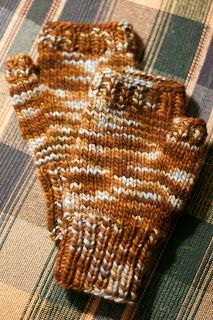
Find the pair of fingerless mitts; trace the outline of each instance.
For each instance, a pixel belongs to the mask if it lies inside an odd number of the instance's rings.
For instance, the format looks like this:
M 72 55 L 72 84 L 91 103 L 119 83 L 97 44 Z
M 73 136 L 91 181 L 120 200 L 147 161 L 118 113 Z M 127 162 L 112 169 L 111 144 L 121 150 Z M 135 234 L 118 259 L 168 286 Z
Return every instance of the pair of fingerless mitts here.
M 137 71 L 137 48 L 134 31 L 128 23 L 82 24 L 63 22 L 52 22 L 45 26 L 38 40 L 38 56 L 36 65 L 29 56 L 22 54 L 9 58 L 6 64 L 6 78 L 10 85 L 10 92 L 23 137 L 28 142 L 39 177 L 45 191 L 48 207 L 48 228 L 53 239 L 58 240 L 59 248 L 55 271 L 55 278 L 59 284 L 80 291 L 89 292 L 118 302 L 135 301 L 139 290 L 143 287 L 149 278 L 155 250 L 162 247 L 179 213 L 183 208 L 189 195 L 204 158 L 204 142 L 206 135 L 206 127 L 203 120 L 185 117 L 185 89 L 182 83 Z

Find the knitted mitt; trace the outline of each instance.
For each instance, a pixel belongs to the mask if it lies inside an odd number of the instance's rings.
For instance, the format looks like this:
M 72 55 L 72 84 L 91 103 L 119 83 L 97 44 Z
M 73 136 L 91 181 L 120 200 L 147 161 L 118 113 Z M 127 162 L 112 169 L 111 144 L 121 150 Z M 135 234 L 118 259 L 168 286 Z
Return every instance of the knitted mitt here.
M 92 85 L 91 102 L 85 110 L 69 169 L 64 176 L 65 181 L 63 230 L 55 270 L 55 278 L 60 285 L 81 291 L 92 293 L 117 302 L 136 301 L 139 288 L 144 286 L 150 274 L 151 255 L 164 243 L 177 217 L 184 206 L 200 169 L 204 155 L 204 142 L 206 135 L 206 128 L 204 120 L 183 117 L 185 88 L 181 83 L 135 71 L 122 74 L 106 70 L 102 73 L 98 73 Z
M 134 65 L 135 37 L 132 26 L 126 23 L 81 24 L 66 22 L 49 22 L 44 28 L 39 38 L 38 45 L 38 58 L 36 66 L 28 55 L 22 54 L 9 58 L 6 64 L 6 78 L 10 85 L 10 92 L 12 100 L 19 122 L 22 135 L 27 142 L 32 153 L 34 162 L 37 167 L 39 176 L 46 194 L 48 209 L 48 229 L 52 232 L 52 237 L 57 239 L 57 234 L 60 230 L 60 225 L 62 214 L 61 196 L 63 188 L 63 181 L 60 175 L 60 170 L 65 170 L 71 153 L 72 146 L 75 142 L 77 132 L 81 122 L 81 112 L 87 106 L 88 90 L 91 80 L 97 68 L 108 67 L 118 71 Z

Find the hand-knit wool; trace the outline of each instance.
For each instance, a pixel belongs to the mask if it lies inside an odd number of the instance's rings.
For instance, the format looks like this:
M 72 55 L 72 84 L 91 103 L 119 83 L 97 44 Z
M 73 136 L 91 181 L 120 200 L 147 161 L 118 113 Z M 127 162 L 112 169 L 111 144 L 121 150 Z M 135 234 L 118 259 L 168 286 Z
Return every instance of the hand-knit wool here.
M 97 69 L 106 67 L 119 71 L 125 68 L 134 66 L 135 60 L 135 35 L 130 24 L 114 22 L 99 24 L 82 24 L 67 22 L 49 22 L 45 26 L 38 40 L 38 58 L 35 65 L 29 55 L 21 54 L 9 58 L 6 65 L 6 77 L 10 85 L 10 91 L 12 102 L 18 117 L 22 135 L 27 142 L 32 153 L 34 162 L 37 167 L 38 175 L 45 191 L 48 207 L 48 228 L 54 238 L 58 239 L 57 235 L 60 230 L 60 224 L 62 216 L 62 207 L 61 198 L 63 187 L 63 180 L 60 175 L 61 169 L 64 173 L 69 167 L 69 159 L 76 141 L 76 137 L 81 121 L 81 112 L 87 106 L 88 96 L 88 90 L 91 80 Z
M 184 85 L 172 80 L 150 75 L 135 70 L 120 74 L 106 69 L 103 73 L 97 73 L 90 92 L 91 100 L 83 112 L 81 126 L 69 165 L 69 170 L 63 173 L 64 185 L 63 203 L 64 213 L 60 246 L 56 263 L 55 278 L 60 285 L 81 291 L 92 293 L 117 302 L 135 301 L 140 287 L 144 286 L 150 275 L 150 257 L 165 241 L 177 217 L 184 207 L 194 184 L 204 158 L 206 127 L 202 119 L 187 118 L 183 113 Z
M 6 65 L 6 76 L 9 83 L 12 102 L 18 117 L 22 135 L 29 145 L 48 201 L 48 227 L 54 239 L 61 239 L 55 270 L 55 279 L 61 285 L 75 290 L 89 292 L 119 302 L 131 302 L 136 300 L 140 288 L 144 287 L 149 279 L 151 267 L 154 257 L 159 251 L 186 202 L 204 159 L 206 130 L 205 123 L 200 119 L 186 118 L 185 113 L 185 89 L 181 83 L 135 70 L 137 47 L 136 38 L 131 26 L 126 23 L 80 24 L 65 22 L 51 22 L 45 26 L 39 38 L 38 50 L 39 54 L 35 65 L 28 55 L 22 54 L 9 58 Z M 88 90 L 95 71 L 109 68 L 96 74 L 88 101 Z

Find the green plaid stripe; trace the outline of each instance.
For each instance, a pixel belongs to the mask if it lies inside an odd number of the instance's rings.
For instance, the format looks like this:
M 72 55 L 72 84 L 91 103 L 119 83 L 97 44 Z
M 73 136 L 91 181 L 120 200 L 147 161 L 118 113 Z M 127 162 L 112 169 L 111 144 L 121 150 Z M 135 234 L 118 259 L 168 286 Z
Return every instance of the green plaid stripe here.
M 16 10 L 19 3 L 19 1 L 18 0 L 10 1 L 6 0 L 2 0 L 0 4 L 0 39 L 4 34 L 5 30 L 7 27 L 9 23 L 11 18 L 12 18 L 13 12 L 14 11 Z
M 41 187 L 34 175 L 34 168 L 25 145 L 20 137 L 14 114 L 6 101 L 8 96 L 1 90 L 3 104 L 1 110 L 1 164 L 0 168 L 1 176 L 0 191 L 3 196 L 0 205 L 1 212 L 0 239 L 1 243 L 0 264 L 0 285 L 5 294 L 0 297 L 0 319 L 67 319 L 97 319 L 101 320 L 112 319 L 178 319 L 211 319 L 209 304 L 212 294 L 210 290 L 211 267 L 212 203 L 212 150 L 210 147 L 207 159 L 186 211 L 179 223 L 174 234 L 165 250 L 159 266 L 145 296 L 134 306 L 120 305 L 87 295 L 66 290 L 55 284 L 53 280 L 53 272 L 55 257 L 57 250 L 50 241 L 45 226 L 45 203 Z M 202 45 L 199 56 L 197 50 L 201 43 L 206 43 L 211 35 L 205 32 L 208 28 L 210 5 L 212 9 L 212 0 L 175 0 L 165 0 L 150 2 L 142 0 L 128 1 L 124 0 L 104 1 L 63 0 L 59 20 L 73 20 L 81 22 L 103 21 L 117 19 L 132 22 L 138 32 L 144 39 L 146 46 L 144 54 L 143 65 L 145 69 L 185 80 L 193 81 L 188 75 L 195 60 L 199 68 L 195 69 L 194 74 L 198 79 L 193 88 L 193 93 L 189 103 L 189 114 L 200 114 L 208 123 L 211 136 L 213 123 L 212 108 L 213 89 L 212 56 L 213 45 L 206 47 Z M 5 57 L 20 51 L 29 52 L 47 14 L 52 14 L 53 19 L 59 3 L 55 1 L 15 1 L 11 2 L 2 0 L 0 4 L 0 17 L 6 12 L 5 18 L 0 20 L 0 34 L 10 34 L 10 22 L 18 7 L 28 5 L 28 9 L 22 12 L 23 17 L 8 44 L 1 49 L 6 53 Z M 5 79 L 1 75 L 2 87 L 5 87 Z M 201 62 L 201 56 L 206 57 Z

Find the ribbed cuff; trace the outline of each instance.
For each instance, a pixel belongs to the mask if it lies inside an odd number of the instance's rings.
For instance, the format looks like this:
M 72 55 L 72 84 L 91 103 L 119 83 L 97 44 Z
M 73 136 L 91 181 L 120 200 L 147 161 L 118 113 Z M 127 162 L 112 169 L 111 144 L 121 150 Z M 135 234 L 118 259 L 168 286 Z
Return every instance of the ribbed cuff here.
M 106 102 L 109 108 L 128 109 L 134 112 L 134 110 L 155 111 L 159 114 L 165 113 L 164 114 L 176 116 L 180 116 L 185 114 L 185 87 L 183 83 L 177 81 L 141 71 L 130 68 L 125 72 L 121 73 L 107 69 L 97 73 L 93 81 L 89 95 L 93 99 L 98 100 L 103 98 Z M 92 99 L 92 104 L 95 104 Z
M 151 251 L 157 242 L 158 232 L 156 228 L 152 228 L 148 221 L 134 221 L 134 223 L 128 221 L 120 225 L 116 221 L 109 217 L 99 216 L 95 214 L 89 214 L 75 213 L 72 217 L 70 225 L 64 231 L 63 239 L 61 241 L 56 263 L 55 272 L 55 278 L 58 283 L 64 287 L 79 291 L 93 294 L 117 302 L 134 302 L 137 298 L 138 291 L 141 285 L 141 281 L 143 274 L 147 272 L 147 263 Z
M 61 22 L 48 22 L 43 29 L 38 41 L 38 49 L 41 53 L 45 48 L 53 50 L 59 50 L 68 52 L 89 53 L 96 55 L 101 55 L 108 50 L 109 51 L 131 52 L 135 52 L 135 38 L 132 26 L 128 23 L 111 22 L 90 24 L 86 24 L 63 21 Z

